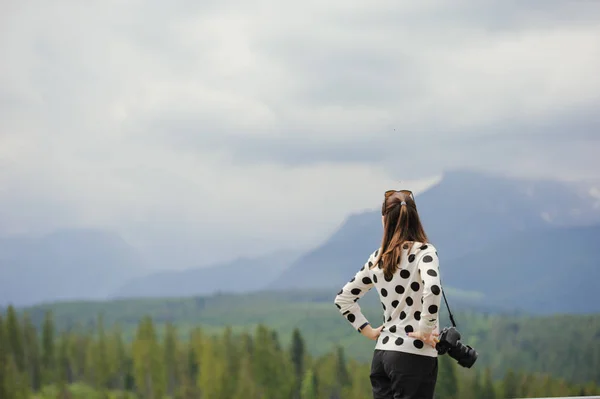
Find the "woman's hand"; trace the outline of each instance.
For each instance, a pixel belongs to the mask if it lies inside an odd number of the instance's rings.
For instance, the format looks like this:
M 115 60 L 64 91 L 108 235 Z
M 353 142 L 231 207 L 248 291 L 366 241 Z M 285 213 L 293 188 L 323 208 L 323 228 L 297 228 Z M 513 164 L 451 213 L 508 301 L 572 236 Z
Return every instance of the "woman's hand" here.
M 361 331 L 361 334 L 371 340 L 377 340 L 380 334 L 383 327 L 383 326 L 373 329 L 370 325 L 366 325 Z
M 435 332 L 433 332 L 429 334 L 423 332 L 417 331 L 418 332 L 414 332 L 408 333 L 409 336 L 418 339 L 422 341 L 426 344 L 431 346 L 431 347 L 435 348 L 438 341 L 438 338 L 439 334 Z

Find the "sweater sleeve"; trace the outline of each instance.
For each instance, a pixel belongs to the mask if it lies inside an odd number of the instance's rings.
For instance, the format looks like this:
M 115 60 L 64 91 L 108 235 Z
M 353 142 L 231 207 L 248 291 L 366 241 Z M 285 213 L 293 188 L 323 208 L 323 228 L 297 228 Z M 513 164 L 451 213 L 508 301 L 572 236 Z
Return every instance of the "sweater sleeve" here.
M 370 266 L 377 255 L 376 250 L 369 258 L 361 270 L 359 270 L 351 280 L 343 286 L 336 296 L 334 302 L 339 311 L 350 323 L 359 333 L 369 322 L 363 314 L 357 301 L 367 293 L 374 286 L 371 276 Z
M 435 328 L 438 322 L 441 299 L 441 290 L 442 290 L 439 273 L 439 261 L 437 253 L 433 247 L 429 247 L 432 249 L 426 251 L 420 258 L 418 268 L 424 285 L 423 292 L 423 298 L 421 315 L 419 323 L 419 330 L 430 334 Z

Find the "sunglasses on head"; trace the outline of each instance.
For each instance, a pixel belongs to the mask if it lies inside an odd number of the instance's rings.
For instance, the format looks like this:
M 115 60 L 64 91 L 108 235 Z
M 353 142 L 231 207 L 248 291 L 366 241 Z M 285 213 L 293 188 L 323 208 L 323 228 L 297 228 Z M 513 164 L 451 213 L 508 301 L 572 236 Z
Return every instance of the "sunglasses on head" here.
M 401 193 L 405 195 L 405 196 L 409 196 L 414 202 L 414 196 L 411 190 L 389 190 L 385 192 L 385 200 L 383 204 L 382 205 L 382 215 L 386 214 L 385 213 L 386 201 L 387 203 L 388 198 L 397 193 Z
M 386 199 L 390 197 L 392 195 L 396 193 L 402 193 L 406 195 L 410 196 L 410 198 L 414 200 L 414 196 L 411 190 L 389 190 L 385 192 L 385 197 Z

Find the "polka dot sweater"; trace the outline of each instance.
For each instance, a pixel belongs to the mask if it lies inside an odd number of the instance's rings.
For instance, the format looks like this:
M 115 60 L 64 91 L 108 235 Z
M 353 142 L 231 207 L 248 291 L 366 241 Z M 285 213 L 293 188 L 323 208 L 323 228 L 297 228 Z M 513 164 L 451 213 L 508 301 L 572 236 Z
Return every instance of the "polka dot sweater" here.
M 403 250 L 401 263 L 395 273 L 390 279 L 386 279 L 380 265 L 373 267 L 380 249 L 372 253 L 363 267 L 337 294 L 334 301 L 340 312 L 358 332 L 369 324 L 357 301 L 375 286 L 383 307 L 384 326 L 374 349 L 399 351 L 435 357 L 438 351 L 419 340 L 408 336 L 409 332 L 420 330 L 426 332 L 438 331 L 438 315 L 441 299 L 441 286 L 438 267 L 439 263 L 435 247 L 430 244 L 414 243 L 411 248 Z

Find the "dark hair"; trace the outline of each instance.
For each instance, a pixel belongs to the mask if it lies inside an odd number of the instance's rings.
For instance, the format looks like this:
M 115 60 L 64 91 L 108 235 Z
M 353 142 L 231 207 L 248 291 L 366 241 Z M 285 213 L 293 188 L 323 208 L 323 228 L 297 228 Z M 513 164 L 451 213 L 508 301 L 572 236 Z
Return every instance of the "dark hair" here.
M 413 193 L 407 190 L 395 191 L 397 190 L 390 190 L 385 193 L 385 198 L 382 205 L 382 216 L 384 216 L 384 225 L 379 262 L 378 263 L 384 271 L 384 275 L 389 279 L 395 273 L 400 262 L 402 254 L 402 249 L 409 249 L 414 242 L 428 243 L 428 239 L 420 220 L 413 194 Z

